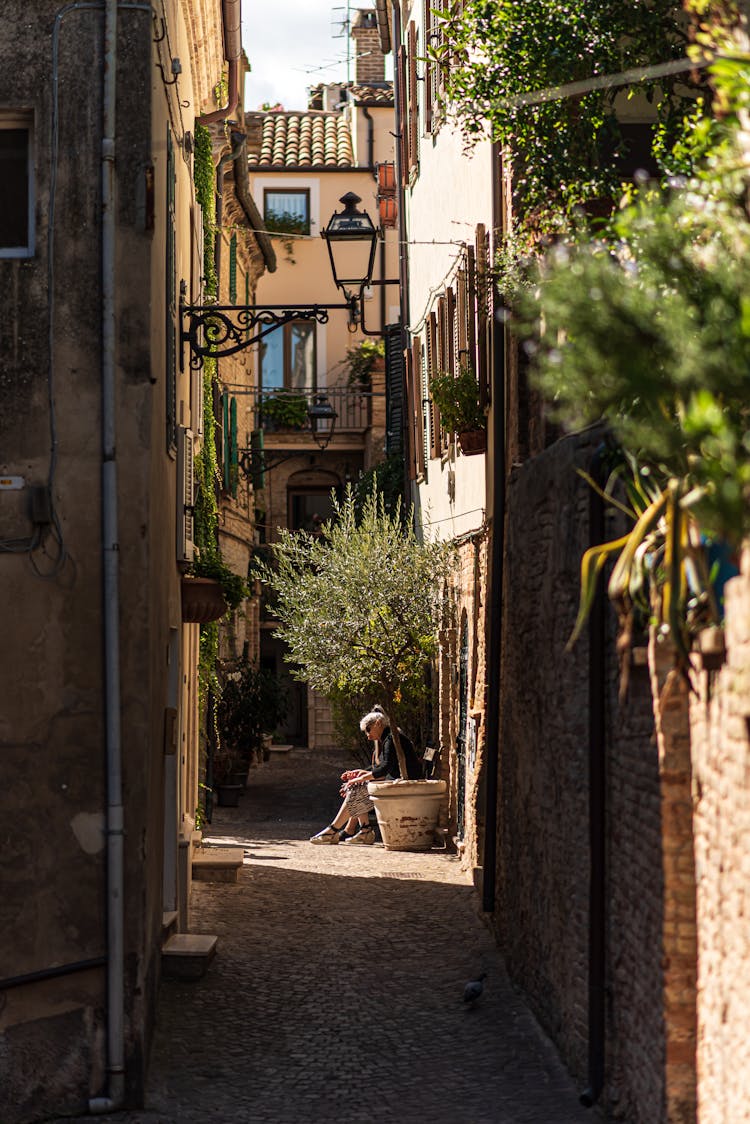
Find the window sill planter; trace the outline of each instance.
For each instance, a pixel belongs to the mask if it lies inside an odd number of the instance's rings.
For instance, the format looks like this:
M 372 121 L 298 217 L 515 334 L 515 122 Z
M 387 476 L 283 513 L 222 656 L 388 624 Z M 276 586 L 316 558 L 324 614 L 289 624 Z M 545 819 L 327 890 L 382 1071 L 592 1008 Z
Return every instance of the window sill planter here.
M 487 448 L 487 433 L 485 429 L 471 429 L 458 432 L 458 442 L 462 452 L 465 456 L 485 453 Z
M 443 780 L 399 780 L 368 782 L 368 792 L 373 802 L 385 850 L 404 851 L 427 851 L 434 845 L 440 808 L 447 790 L 447 782 Z
M 223 594 L 222 585 L 217 581 L 210 578 L 183 576 L 181 580 L 182 602 L 182 622 L 191 623 L 206 624 L 219 619 L 227 613 L 227 604 Z

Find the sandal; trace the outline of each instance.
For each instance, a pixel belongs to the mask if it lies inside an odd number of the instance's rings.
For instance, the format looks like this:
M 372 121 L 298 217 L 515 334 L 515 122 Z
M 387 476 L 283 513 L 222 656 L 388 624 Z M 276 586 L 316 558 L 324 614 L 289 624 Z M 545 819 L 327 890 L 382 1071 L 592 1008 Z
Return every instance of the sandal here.
M 335 828 L 333 824 L 329 824 L 326 828 L 310 838 L 310 842 L 314 844 L 338 844 L 340 835 L 342 829 Z

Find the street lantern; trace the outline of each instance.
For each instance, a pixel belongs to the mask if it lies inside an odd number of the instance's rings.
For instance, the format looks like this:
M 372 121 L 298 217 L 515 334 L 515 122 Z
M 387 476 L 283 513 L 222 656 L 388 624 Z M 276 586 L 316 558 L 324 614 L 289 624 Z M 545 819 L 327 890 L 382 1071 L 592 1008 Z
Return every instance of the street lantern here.
M 337 287 L 341 289 L 349 300 L 361 297 L 363 289 L 371 283 L 378 233 L 368 214 L 356 208 L 362 199 L 352 192 L 347 192 L 339 201 L 344 204 L 344 211 L 334 213 L 327 226 L 321 233 L 327 244 L 334 281 Z
M 308 407 L 308 416 L 313 437 L 320 449 L 324 450 L 332 439 L 338 414 L 324 394 L 317 394 L 314 403 Z

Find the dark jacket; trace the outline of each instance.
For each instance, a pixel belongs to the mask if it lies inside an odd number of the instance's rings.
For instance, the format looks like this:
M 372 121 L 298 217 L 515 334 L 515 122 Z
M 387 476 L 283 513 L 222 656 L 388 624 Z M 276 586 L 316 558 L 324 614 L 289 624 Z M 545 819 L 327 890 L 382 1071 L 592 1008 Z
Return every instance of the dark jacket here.
M 395 743 L 389 727 L 386 728 L 380 741 L 380 757 L 373 756 L 372 775 L 375 780 L 393 780 L 401 778 Z M 401 744 L 405 759 L 409 779 L 421 779 L 423 774 L 421 764 L 416 754 L 413 744 L 400 728 L 398 728 Z

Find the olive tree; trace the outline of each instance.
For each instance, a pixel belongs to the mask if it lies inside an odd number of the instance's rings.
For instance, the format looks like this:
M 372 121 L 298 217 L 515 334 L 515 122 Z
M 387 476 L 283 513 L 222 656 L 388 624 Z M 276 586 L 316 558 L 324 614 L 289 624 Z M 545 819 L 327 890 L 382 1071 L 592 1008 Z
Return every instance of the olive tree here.
M 394 719 L 392 729 L 402 776 L 407 776 L 395 715 L 404 696 L 417 697 L 426 691 L 426 669 L 437 648 L 442 592 L 451 564 L 451 545 L 422 538 L 399 509 L 389 514 L 381 495 L 374 490 L 360 509 L 350 488 L 341 503 L 334 498 L 334 515 L 318 534 L 282 530 L 280 540 L 273 545 L 273 561 L 257 565 L 256 573 L 277 595 L 274 610 L 280 622 L 275 635 L 286 642 L 293 674 L 330 699 L 368 694 L 382 699 Z

